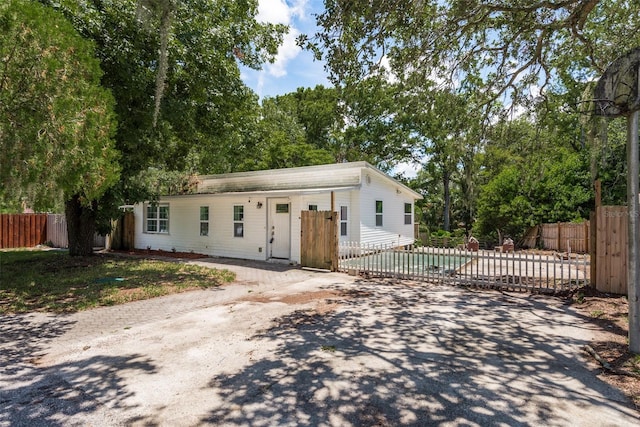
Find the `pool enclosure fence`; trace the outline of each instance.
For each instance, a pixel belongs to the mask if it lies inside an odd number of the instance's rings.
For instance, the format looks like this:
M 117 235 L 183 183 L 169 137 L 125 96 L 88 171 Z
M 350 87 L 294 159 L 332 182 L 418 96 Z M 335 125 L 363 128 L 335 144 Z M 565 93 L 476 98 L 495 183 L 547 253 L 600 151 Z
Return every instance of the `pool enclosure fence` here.
M 520 251 L 484 250 L 472 251 L 459 247 L 451 248 L 441 247 L 376 245 L 342 242 L 339 246 L 338 270 L 350 274 L 371 277 L 391 277 L 436 283 L 548 293 L 554 293 L 572 290 L 590 284 L 590 264 L 589 255 L 564 252 Z

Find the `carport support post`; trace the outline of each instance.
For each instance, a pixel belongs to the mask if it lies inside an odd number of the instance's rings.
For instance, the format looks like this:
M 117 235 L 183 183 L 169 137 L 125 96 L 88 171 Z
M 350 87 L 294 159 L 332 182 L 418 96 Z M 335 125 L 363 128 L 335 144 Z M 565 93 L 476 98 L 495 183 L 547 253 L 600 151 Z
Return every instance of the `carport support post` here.
M 632 353 L 640 354 L 640 339 L 639 294 L 638 289 L 640 285 L 640 238 L 639 203 L 639 178 L 640 172 L 639 161 L 639 111 L 635 111 L 627 117 L 627 126 L 627 161 L 628 173 L 627 182 L 628 228 L 628 273 L 627 278 L 629 314 L 629 348 Z

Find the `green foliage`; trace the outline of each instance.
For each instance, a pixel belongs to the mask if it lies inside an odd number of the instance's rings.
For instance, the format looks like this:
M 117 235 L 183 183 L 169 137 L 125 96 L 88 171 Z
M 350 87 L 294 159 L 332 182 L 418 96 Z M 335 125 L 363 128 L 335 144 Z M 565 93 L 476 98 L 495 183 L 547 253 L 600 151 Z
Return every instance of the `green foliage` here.
M 334 152 L 335 135 L 344 125 L 340 112 L 338 91 L 334 88 L 326 88 L 322 85 L 318 85 L 314 88 L 298 88 L 296 92 L 283 96 L 288 97 L 293 97 L 296 101 L 296 116 L 300 125 L 304 128 L 307 143 L 308 143 L 318 148 Z
M 397 163 L 411 157 L 413 148 L 409 141 L 408 132 L 397 119 L 398 112 L 402 105 L 402 101 L 399 97 L 396 85 L 389 83 L 383 75 L 373 75 L 356 82 L 350 82 L 339 89 L 341 113 L 343 120 L 343 130 L 334 143 L 334 151 L 337 162 L 364 160 L 379 167 L 384 170 L 389 170 Z
M 152 179 L 139 179 L 149 170 L 170 174 L 178 172 L 186 177 L 194 173 L 229 172 L 251 125 L 245 120 L 257 117 L 257 96 L 241 81 L 238 61 L 249 67 L 259 68 L 262 63 L 273 59 L 287 27 L 256 22 L 257 0 L 241 1 L 223 0 L 212 3 L 198 0 L 140 1 L 132 0 L 110 0 L 91 2 L 39 0 L 53 10 L 61 11 L 80 34 L 95 43 L 95 52 L 103 72 L 101 83 L 112 92 L 119 121 L 115 136 L 116 146 L 122 155 L 117 163 L 121 169 L 121 180 L 101 198 L 97 208 L 99 230 L 106 231 L 109 219 L 117 215 L 117 206 L 153 198 L 157 188 Z M 166 72 L 162 72 L 164 59 L 158 57 L 166 35 Z M 171 26 L 167 27 L 165 11 L 169 11 Z M 158 95 L 158 84 L 163 88 L 161 100 Z
M 22 198 L 36 209 L 46 210 L 59 205 L 62 196 L 78 194 L 85 205 L 101 196 L 118 178 L 118 153 L 114 150 L 112 137 L 115 126 L 113 111 L 113 99 L 108 91 L 100 86 L 101 71 L 91 42 L 84 40 L 62 16 L 36 3 L 14 0 L 0 5 L 0 57 L 4 59 L 0 72 L 0 175 L 3 185 L 0 189 L 0 198 L 5 206 L 16 206 Z
M 331 163 L 333 158 L 330 152 L 313 144 L 308 142 L 306 129 L 299 121 L 298 111 L 301 104 L 294 93 L 263 100 L 261 109 L 262 113 L 254 134 L 251 148 L 240 155 L 245 159 L 238 162 L 238 170 L 259 170 L 302 166 Z M 310 106 L 308 101 L 304 106 Z
M 263 100 L 259 116 L 248 114 L 249 132 L 243 138 L 242 149 L 235 153 L 236 170 L 249 170 L 290 167 L 337 162 L 366 160 L 388 170 L 397 162 L 407 157 L 411 149 L 406 132 L 395 118 L 398 103 L 393 87 L 378 79 L 369 79 L 349 89 L 341 90 L 319 86 L 312 88 L 300 88 L 295 92 Z
M 122 153 L 123 196 L 131 201 L 144 196 L 144 191 L 139 191 L 133 178 L 149 167 L 177 170 L 195 168 L 204 173 L 212 162 L 206 153 L 224 148 L 234 139 L 242 119 L 237 113 L 248 104 L 255 105 L 257 98 L 241 81 L 238 60 L 248 66 L 259 67 L 262 62 L 273 58 L 285 27 L 256 23 L 257 2 L 221 1 L 213 9 L 208 3 L 192 0 L 170 2 L 172 18 L 171 34 L 169 39 L 165 88 L 157 124 L 153 126 L 158 54 L 160 43 L 160 17 L 157 13 L 141 14 L 135 0 L 93 2 L 80 5 L 76 1 L 68 0 L 59 3 L 47 2 L 60 9 L 84 36 L 95 41 L 98 57 L 104 70 L 103 85 L 111 89 L 116 99 L 116 110 L 120 120 L 116 137 L 117 144 Z
M 381 68 L 381 57 L 385 55 L 396 75 L 412 75 L 415 87 L 437 77 L 438 81 L 459 82 L 461 86 L 480 87 L 488 102 L 505 97 L 523 101 L 532 86 L 542 83 L 543 89 L 556 83 L 563 75 L 571 75 L 574 79 L 585 81 L 601 73 L 612 59 L 640 44 L 640 4 L 631 1 L 613 2 L 586 0 L 570 0 L 559 2 L 531 0 L 421 0 L 354 0 L 347 2 L 340 0 L 325 0 L 325 11 L 317 16 L 320 31 L 312 37 L 302 36 L 298 42 L 325 59 L 334 82 L 353 82 L 375 73 Z
M 512 163 L 506 166 L 495 176 L 482 186 L 478 203 L 478 216 L 474 227 L 478 236 L 496 236 L 496 232 L 517 239 L 521 238 L 529 227 L 542 223 L 570 221 L 588 217 L 593 197 L 590 177 L 584 156 L 560 149 L 554 158 L 539 156 L 535 159 L 529 157 L 526 163 Z
M 403 126 L 409 130 L 415 151 L 419 157 L 427 160 L 421 178 L 429 182 L 428 189 L 422 191 L 427 197 L 429 192 L 437 194 L 437 198 L 442 199 L 441 225 L 445 230 L 449 230 L 452 213 L 452 190 L 457 189 L 462 193 L 460 199 L 466 202 L 457 207 L 461 210 L 460 220 L 468 226 L 472 221 L 475 204 L 475 186 L 473 181 L 478 165 L 477 158 L 481 136 L 479 125 L 481 119 L 472 95 L 460 92 L 427 88 L 421 91 L 411 91 L 403 95 L 403 104 L 407 107 L 398 113 Z M 430 203 L 438 203 L 434 199 Z

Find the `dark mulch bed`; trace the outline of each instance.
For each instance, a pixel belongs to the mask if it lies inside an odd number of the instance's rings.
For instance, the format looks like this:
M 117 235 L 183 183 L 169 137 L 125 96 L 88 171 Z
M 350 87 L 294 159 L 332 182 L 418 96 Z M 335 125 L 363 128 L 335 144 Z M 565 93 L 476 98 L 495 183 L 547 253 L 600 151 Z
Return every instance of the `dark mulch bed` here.
M 110 253 L 135 255 L 145 257 L 165 257 L 187 259 L 197 259 L 210 257 L 208 255 L 192 252 L 184 252 L 172 251 L 156 250 L 134 249 L 132 250 L 111 250 Z

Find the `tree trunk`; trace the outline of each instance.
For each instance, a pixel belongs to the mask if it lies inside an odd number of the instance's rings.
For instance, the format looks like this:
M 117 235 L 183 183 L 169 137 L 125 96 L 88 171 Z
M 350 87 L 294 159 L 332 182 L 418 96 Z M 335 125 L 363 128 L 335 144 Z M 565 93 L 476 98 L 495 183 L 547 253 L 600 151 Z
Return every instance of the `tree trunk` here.
M 93 244 L 96 226 L 96 219 L 97 201 L 92 201 L 90 206 L 83 205 L 80 200 L 80 196 L 76 194 L 65 202 L 65 213 L 67 225 L 67 230 L 69 246 L 69 255 L 74 256 L 88 256 L 92 254 L 93 250 Z
M 443 171 L 444 200 L 444 211 L 443 230 L 450 231 L 450 205 L 451 201 L 450 188 L 450 174 L 446 167 Z

